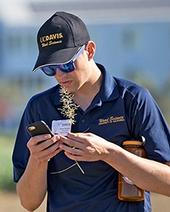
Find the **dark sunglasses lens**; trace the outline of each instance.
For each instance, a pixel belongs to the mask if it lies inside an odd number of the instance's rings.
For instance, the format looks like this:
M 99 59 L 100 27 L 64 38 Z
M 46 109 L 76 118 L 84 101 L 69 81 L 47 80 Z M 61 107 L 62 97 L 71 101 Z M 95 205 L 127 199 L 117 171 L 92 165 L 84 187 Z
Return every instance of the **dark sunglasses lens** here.
M 49 76 L 54 76 L 56 72 L 56 66 L 46 66 L 41 68 L 44 73 Z
M 59 66 L 59 69 L 64 72 L 66 73 L 74 71 L 75 67 L 74 62 L 72 61 L 68 62 L 70 63 L 63 64 Z
M 65 64 L 59 65 L 51 65 L 43 67 L 41 69 L 46 75 L 50 76 L 54 76 L 56 73 L 57 69 L 63 71 L 61 72 L 68 73 L 74 71 L 75 67 L 74 63 L 75 62 L 71 61 L 70 62 Z

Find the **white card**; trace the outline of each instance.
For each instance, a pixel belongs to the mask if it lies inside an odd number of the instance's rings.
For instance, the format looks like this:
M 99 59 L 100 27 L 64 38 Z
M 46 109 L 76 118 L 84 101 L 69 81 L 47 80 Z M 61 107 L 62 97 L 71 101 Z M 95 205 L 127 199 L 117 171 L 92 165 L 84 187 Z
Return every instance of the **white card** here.
M 65 119 L 67 120 L 53 120 L 52 123 L 52 132 L 55 134 L 59 134 L 65 136 L 70 132 L 71 132 L 71 123 L 69 119 Z

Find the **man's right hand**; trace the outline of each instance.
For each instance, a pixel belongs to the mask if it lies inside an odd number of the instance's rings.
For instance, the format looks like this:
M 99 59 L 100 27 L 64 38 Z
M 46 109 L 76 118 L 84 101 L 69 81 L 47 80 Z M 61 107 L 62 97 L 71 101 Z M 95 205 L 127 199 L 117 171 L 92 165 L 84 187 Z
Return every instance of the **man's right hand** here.
M 60 143 L 60 136 L 56 135 L 55 134 L 52 138 L 50 134 L 43 134 L 45 135 L 40 135 L 31 137 L 27 144 L 27 146 L 30 152 L 30 157 L 31 157 L 40 162 L 47 162 L 53 157 L 57 154 L 62 151 L 59 147 Z

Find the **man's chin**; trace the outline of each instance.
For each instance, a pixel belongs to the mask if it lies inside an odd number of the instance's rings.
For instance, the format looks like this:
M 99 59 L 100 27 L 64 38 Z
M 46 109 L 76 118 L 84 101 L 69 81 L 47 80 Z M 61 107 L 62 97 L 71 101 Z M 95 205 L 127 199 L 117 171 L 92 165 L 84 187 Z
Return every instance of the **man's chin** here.
M 74 89 L 69 87 L 70 86 L 62 86 L 62 85 L 60 86 L 68 92 L 68 93 L 73 94 L 75 93 Z

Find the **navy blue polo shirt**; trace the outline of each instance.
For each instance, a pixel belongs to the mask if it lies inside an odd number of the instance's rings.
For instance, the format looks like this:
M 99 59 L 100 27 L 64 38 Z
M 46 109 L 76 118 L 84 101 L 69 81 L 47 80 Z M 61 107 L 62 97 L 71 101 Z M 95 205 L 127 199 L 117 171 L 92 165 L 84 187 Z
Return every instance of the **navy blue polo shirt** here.
M 101 89 L 85 112 L 79 107 L 76 117 L 76 124 L 72 126 L 72 132 L 81 132 L 86 131 L 91 132 L 108 140 L 120 146 L 124 140 L 134 139 L 138 139 L 142 136 L 146 138 L 145 148 L 148 158 L 164 163 L 170 160 L 170 132 L 166 123 L 156 103 L 148 91 L 140 86 L 132 82 L 114 77 L 104 69 L 104 67 L 98 64 L 103 76 L 103 80 Z M 62 151 L 50 161 L 48 167 L 48 192 L 47 211 L 52 212 L 82 212 L 86 211 L 109 212 L 147 212 L 151 211 L 149 193 L 145 191 L 145 201 L 134 203 L 119 201 L 117 197 L 118 178 L 117 180 L 118 173 L 109 165 L 102 161 L 92 162 L 79 162 L 85 172 L 84 176 L 74 161 L 67 158 Z M 46 91 L 36 95 L 31 98 L 27 105 L 21 120 L 17 136 L 13 154 L 14 174 L 14 181 L 18 182 L 26 167 L 29 155 L 28 149 L 26 145 L 30 137 L 26 130 L 26 126 L 30 123 L 39 120 L 44 120 L 51 128 L 52 120 L 66 119 L 60 112 L 61 105 L 59 93 L 59 85 L 56 86 Z

